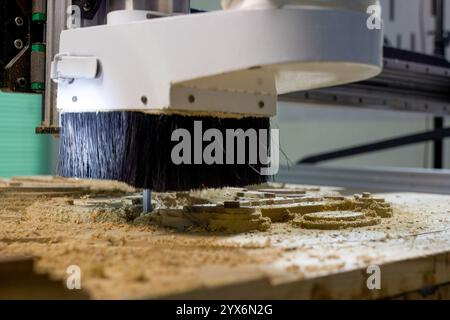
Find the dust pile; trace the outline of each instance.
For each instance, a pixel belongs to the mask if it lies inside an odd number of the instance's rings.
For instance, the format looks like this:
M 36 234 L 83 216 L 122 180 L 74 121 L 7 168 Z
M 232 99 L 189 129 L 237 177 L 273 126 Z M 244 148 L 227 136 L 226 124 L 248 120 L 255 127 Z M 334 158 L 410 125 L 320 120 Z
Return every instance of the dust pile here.
M 68 266 L 77 265 L 82 269 L 82 285 L 94 299 L 158 298 L 209 286 L 217 286 L 266 276 L 267 268 L 294 250 L 275 245 L 270 239 L 279 235 L 288 237 L 296 232 L 301 235 L 314 230 L 306 230 L 305 220 L 318 224 L 316 229 L 321 229 L 324 220 L 334 219 L 339 222 L 335 229 L 342 229 L 342 223 L 370 217 L 379 221 L 382 215 L 389 216 L 390 208 L 380 200 L 366 194 L 351 199 L 344 197 L 333 191 L 325 191 L 315 188 L 302 188 L 282 189 L 267 185 L 262 189 L 251 189 L 206 190 L 189 193 L 155 194 L 153 201 L 157 210 L 153 215 L 142 215 L 142 198 L 136 191 L 123 185 L 111 182 L 83 181 L 51 178 L 3 180 L 3 187 L 0 191 L 0 256 L 32 256 L 37 258 L 37 271 L 48 274 L 64 282 Z M 351 219 L 344 215 L 307 216 L 313 212 L 347 210 L 361 212 Z M 268 240 L 262 243 L 227 241 L 236 234 L 249 239 L 261 237 Z M 305 271 L 289 265 L 285 271 L 302 278 Z M 322 271 L 335 266 L 335 262 L 315 270 Z M 297 253 L 308 248 L 299 247 Z

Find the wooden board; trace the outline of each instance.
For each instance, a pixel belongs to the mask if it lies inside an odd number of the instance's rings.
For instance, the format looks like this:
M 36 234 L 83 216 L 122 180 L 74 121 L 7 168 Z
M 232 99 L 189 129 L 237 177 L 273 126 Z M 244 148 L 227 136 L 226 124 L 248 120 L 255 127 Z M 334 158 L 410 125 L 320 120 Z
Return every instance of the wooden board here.
M 248 298 L 269 299 L 344 299 L 389 298 L 424 289 L 432 289 L 450 282 L 450 196 L 415 194 L 381 194 L 395 207 L 395 218 L 385 220 L 381 226 L 353 230 L 327 231 L 295 230 L 287 234 L 281 231 L 277 234 L 276 227 L 270 235 L 242 235 L 229 238 L 226 242 L 249 243 L 269 243 L 275 247 L 283 248 L 285 253 L 270 265 L 262 266 L 265 276 L 255 281 L 224 286 L 220 288 L 201 288 L 188 293 L 172 296 L 176 298 L 233 298 L 243 299 Z M 381 290 L 369 290 L 366 285 L 368 277 L 367 268 L 372 265 L 378 265 L 381 270 Z
M 295 227 L 289 223 L 273 223 L 269 231 L 231 234 L 209 233 L 192 231 L 178 232 L 148 224 L 145 218 L 140 221 L 129 221 L 125 219 L 104 220 L 104 212 L 96 212 L 91 203 L 76 212 L 77 205 L 65 206 L 67 199 L 54 199 L 34 200 L 15 212 L 10 210 L 0 211 L 0 223 L 7 226 L 0 233 L 0 255 L 6 256 L 32 254 L 40 259 L 35 269 L 47 271 L 53 278 L 64 281 L 64 267 L 76 263 L 86 270 L 83 285 L 92 297 L 98 299 L 121 298 L 158 298 L 293 299 L 319 299 L 414 298 L 427 293 L 446 292 L 445 285 L 450 283 L 450 196 L 403 193 L 378 194 L 392 204 L 395 217 L 383 220 L 381 225 L 357 229 L 333 231 L 307 230 Z M 381 268 L 381 290 L 369 290 L 367 286 L 367 267 L 376 264 Z M 308 196 L 337 192 L 335 187 L 308 190 Z M 8 204 L 10 198 L 4 198 L 3 206 Z

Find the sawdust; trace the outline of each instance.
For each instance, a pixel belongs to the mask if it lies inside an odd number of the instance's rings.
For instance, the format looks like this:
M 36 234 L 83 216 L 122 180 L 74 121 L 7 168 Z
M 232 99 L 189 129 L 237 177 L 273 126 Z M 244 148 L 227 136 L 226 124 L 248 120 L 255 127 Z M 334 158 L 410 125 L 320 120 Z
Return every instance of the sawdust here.
M 66 198 L 61 199 L 53 199 L 37 201 L 25 208 L 25 214 L 29 217 L 40 215 L 50 222 L 63 223 L 73 223 L 77 224 L 86 223 L 125 223 L 132 222 L 142 214 L 142 206 L 130 205 L 125 204 L 115 207 L 108 206 L 101 207 L 79 206 L 81 205 L 75 206 L 73 200 Z
M 159 297 L 192 290 L 209 285 L 227 284 L 264 276 L 261 266 L 268 266 L 288 253 L 308 250 L 302 247 L 293 251 L 278 247 L 276 240 L 271 240 L 271 236 L 292 234 L 294 240 L 297 233 L 292 225 L 283 222 L 299 219 L 306 214 L 332 208 L 355 210 L 364 206 L 367 215 L 375 215 L 380 202 L 346 198 L 332 193 L 316 195 L 318 191 L 291 190 L 285 193 L 264 191 L 263 196 L 240 189 L 198 191 L 193 193 L 155 194 L 153 199 L 159 211 L 152 215 L 142 215 L 142 203 L 140 196 L 123 186 L 100 183 L 101 187 L 93 181 L 68 182 L 72 185 L 92 188 L 87 195 L 58 196 L 35 193 L 19 192 L 13 195 L 0 191 L 0 256 L 34 256 L 38 258 L 37 271 L 51 274 L 56 279 L 65 280 L 67 266 L 79 265 L 83 273 L 82 285 L 96 299 Z M 265 238 L 264 242 L 231 243 L 225 241 L 230 234 L 241 234 L 248 237 L 259 236 Z M 308 269 L 301 269 L 291 264 L 289 270 L 301 278 Z M 245 198 L 236 198 L 237 192 L 244 192 Z M 164 221 L 157 221 L 158 213 L 163 213 Z M 312 230 L 299 230 L 298 237 Z M 207 221 L 204 225 L 191 223 L 194 221 Z M 183 212 L 184 221 L 179 219 L 179 212 Z M 210 205 L 214 210 L 203 210 Z M 32 183 L 46 184 L 39 180 Z M 167 228 L 178 224 L 179 228 Z M 279 195 L 290 195 L 280 199 Z M 333 266 L 341 263 L 333 261 Z
M 71 265 L 81 266 L 82 274 L 82 285 L 94 299 L 149 298 L 163 296 L 196 289 L 210 282 L 218 285 L 262 275 L 258 272 L 258 266 L 274 259 L 280 250 L 264 247 L 256 249 L 261 255 L 248 254 L 245 248 L 238 245 L 220 244 L 221 235 L 178 234 L 173 231 L 158 227 L 148 221 L 149 216 L 141 216 L 142 207 L 129 197 L 125 203 L 90 195 L 86 197 L 63 197 L 51 198 L 41 195 L 32 195 L 25 193 L 18 193 L 13 197 L 0 193 L 0 256 L 37 256 L 37 271 L 50 274 L 54 278 L 63 281 L 67 275 L 65 270 Z M 163 195 L 160 202 L 170 206 L 198 203 L 197 197 L 181 197 L 174 201 L 172 195 Z M 225 276 L 214 276 L 213 270 L 219 268 Z M 99 192 L 103 197 L 107 192 Z M 210 274 L 209 278 L 204 274 Z

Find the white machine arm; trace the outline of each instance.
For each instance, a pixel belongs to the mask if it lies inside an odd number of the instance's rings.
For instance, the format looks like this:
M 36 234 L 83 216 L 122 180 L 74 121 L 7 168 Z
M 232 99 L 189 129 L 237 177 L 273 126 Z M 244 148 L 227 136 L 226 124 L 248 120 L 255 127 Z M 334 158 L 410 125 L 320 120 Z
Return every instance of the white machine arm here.
M 279 8 L 231 10 L 129 22 L 69 30 L 62 32 L 60 50 L 72 57 L 87 57 L 98 62 L 99 69 L 94 77 L 72 75 L 73 80 L 59 85 L 58 94 L 58 105 L 62 112 L 114 111 L 121 110 L 140 110 L 152 113 L 165 108 L 177 112 L 199 112 L 270 116 L 276 113 L 277 94 L 332 86 L 366 79 L 375 76 L 381 71 L 382 59 L 382 30 L 367 28 L 368 14 L 364 11 L 325 8 L 321 6 L 289 6 Z M 56 65 L 55 75 L 61 74 L 61 65 Z M 315 1 L 273 1 L 269 2 L 319 2 Z M 91 64 L 87 73 L 92 76 L 94 70 Z M 344 1 L 348 2 L 371 3 L 375 1 Z

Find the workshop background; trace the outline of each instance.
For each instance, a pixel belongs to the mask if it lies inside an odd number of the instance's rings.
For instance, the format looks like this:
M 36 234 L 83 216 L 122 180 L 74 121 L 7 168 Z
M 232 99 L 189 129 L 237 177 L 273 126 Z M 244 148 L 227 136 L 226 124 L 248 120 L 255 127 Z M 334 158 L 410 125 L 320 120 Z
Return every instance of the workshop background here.
M 281 160 L 283 164 L 294 163 L 305 156 L 432 129 L 432 117 L 419 114 L 328 106 L 311 106 L 295 103 L 280 102 L 278 116 L 273 121 L 273 126 L 281 128 L 281 146 L 284 154 Z M 55 172 L 56 166 L 58 140 L 51 136 L 37 136 L 33 129 L 41 123 L 41 95 L 9 93 L 0 92 L 0 177 L 50 174 Z M 387 40 L 391 46 L 420 52 L 433 53 L 433 39 L 434 19 L 433 0 L 381 0 Z M 379 166 L 425 168 L 432 168 L 432 142 L 418 144 L 328 162 L 327 164 L 342 166 Z M 215 10 L 220 8 L 220 0 L 192 0 L 192 7 L 205 10 Z M 445 156 L 444 167 L 450 169 L 450 153 L 444 151 Z M 446 141 L 444 150 L 450 150 L 450 141 Z M 447 6 L 446 17 L 450 17 L 450 6 Z M 446 19 L 446 27 L 450 30 L 450 19 Z M 446 125 L 450 125 L 450 121 L 446 119 Z
M 359 108 L 344 108 L 336 106 L 327 107 L 294 103 L 280 102 L 277 118 L 273 122 L 273 126 L 281 128 L 281 146 L 285 155 L 281 160 L 283 164 L 292 164 L 307 156 L 320 153 L 424 131 L 431 130 L 433 125 L 433 117 L 420 114 L 402 112 L 371 110 L 366 110 Z M 385 30 L 385 37 L 388 41 L 390 46 L 425 53 L 432 54 L 434 47 L 434 38 L 432 32 L 435 27 L 434 0 L 381 0 Z M 433 164 L 432 142 L 428 142 L 357 156 L 331 161 L 325 164 L 336 166 L 380 166 L 422 168 L 431 168 Z M 220 1 L 198 0 L 193 2 L 193 6 L 209 10 L 220 8 Z M 444 168 L 450 168 L 450 154 L 445 152 Z M 447 5 L 445 17 L 450 17 L 450 6 Z M 446 141 L 444 150 L 450 150 L 450 141 Z M 446 18 L 446 28 L 450 29 L 450 18 Z M 447 118 L 446 125 L 450 124 Z

